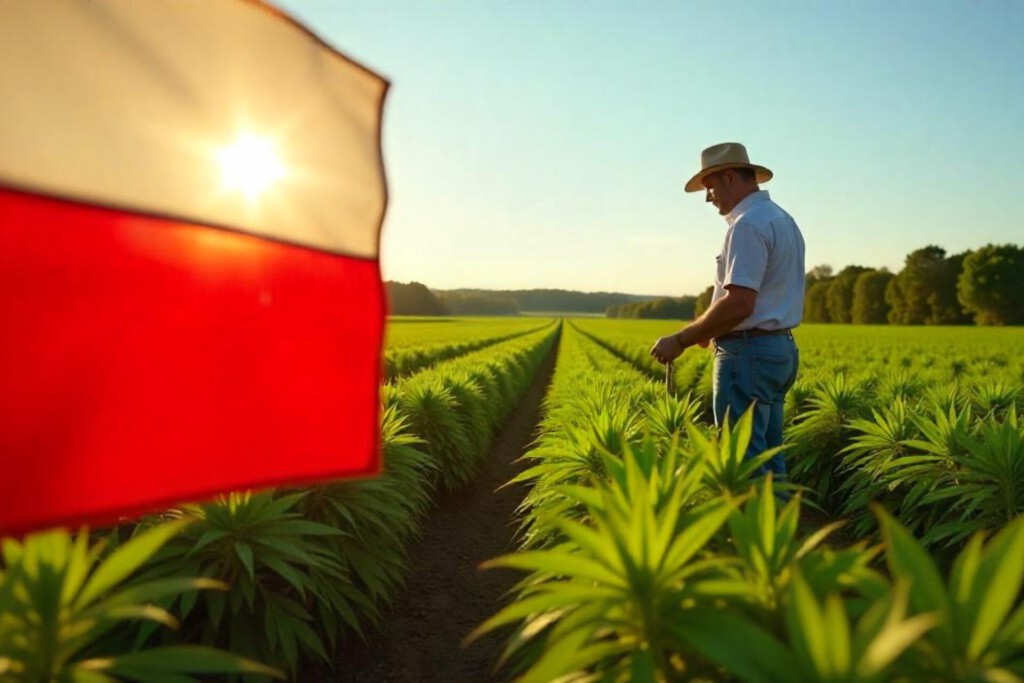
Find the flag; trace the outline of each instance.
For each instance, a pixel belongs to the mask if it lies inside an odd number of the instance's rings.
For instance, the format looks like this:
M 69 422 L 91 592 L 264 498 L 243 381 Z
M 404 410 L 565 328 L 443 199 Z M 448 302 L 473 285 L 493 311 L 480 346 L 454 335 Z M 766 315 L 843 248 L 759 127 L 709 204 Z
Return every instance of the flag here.
M 57 524 L 102 523 L 231 490 L 379 473 L 379 391 L 385 304 L 378 257 L 386 194 L 380 139 L 385 80 L 343 55 L 275 8 L 253 0 L 109 0 L 37 2 L 24 0 L 0 3 L 0 533 L 16 533 Z

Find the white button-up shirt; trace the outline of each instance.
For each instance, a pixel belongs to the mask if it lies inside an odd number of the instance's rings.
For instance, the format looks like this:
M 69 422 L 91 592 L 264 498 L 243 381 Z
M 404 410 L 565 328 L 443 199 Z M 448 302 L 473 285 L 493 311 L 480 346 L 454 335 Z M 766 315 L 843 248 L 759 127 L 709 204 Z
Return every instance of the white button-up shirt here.
M 771 200 L 768 191 L 761 190 L 750 194 L 742 200 L 725 216 L 728 226 L 722 251 L 718 258 L 717 271 L 712 302 L 724 297 L 727 285 L 737 285 L 758 291 L 754 312 L 734 329 L 741 330 L 756 328 L 770 330 L 796 327 L 802 321 L 805 279 L 804 259 L 805 247 L 801 232 L 792 217 Z

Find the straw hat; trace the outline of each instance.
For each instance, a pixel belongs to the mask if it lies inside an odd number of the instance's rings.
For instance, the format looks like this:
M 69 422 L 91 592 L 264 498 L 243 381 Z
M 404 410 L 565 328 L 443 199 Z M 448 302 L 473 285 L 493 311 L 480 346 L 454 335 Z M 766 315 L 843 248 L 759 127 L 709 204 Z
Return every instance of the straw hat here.
M 768 181 L 773 177 L 773 173 L 765 167 L 750 163 L 746 148 L 741 143 L 722 143 L 710 147 L 704 150 L 701 155 L 701 170 L 688 181 L 684 188 L 686 192 L 696 192 L 704 190 L 702 183 L 703 178 L 710 174 L 727 169 L 745 167 L 755 170 L 756 183 L 763 183 Z

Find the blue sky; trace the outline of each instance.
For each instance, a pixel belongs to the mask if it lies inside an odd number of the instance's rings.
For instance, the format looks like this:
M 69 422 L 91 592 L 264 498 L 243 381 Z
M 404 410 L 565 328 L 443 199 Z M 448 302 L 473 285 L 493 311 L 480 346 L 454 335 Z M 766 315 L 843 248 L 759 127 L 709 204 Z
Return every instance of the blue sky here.
M 384 146 L 390 193 L 381 257 L 385 277 L 440 288 L 555 288 L 673 295 L 696 294 L 709 284 L 726 225 L 701 194 L 685 194 L 681 187 L 698 168 L 701 149 L 724 140 L 743 142 L 754 162 L 768 166 L 776 177 L 762 187 L 797 219 L 807 242 L 807 268 L 827 262 L 837 270 L 851 264 L 899 270 L 907 252 L 934 243 L 954 253 L 992 242 L 1024 244 L 1024 194 L 1018 181 L 1024 145 L 1024 1 L 932 1 L 637 2 L 505 0 L 294 0 L 278 3 L 339 49 L 391 80 L 385 111 Z

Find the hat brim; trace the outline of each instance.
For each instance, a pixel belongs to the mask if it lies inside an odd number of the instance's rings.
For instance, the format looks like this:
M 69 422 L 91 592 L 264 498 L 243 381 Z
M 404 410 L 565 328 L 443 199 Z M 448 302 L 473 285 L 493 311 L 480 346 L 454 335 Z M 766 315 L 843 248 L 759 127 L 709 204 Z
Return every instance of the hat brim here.
M 685 192 L 696 192 L 705 190 L 702 181 L 705 177 L 716 172 L 733 168 L 752 168 L 755 172 L 755 179 L 757 183 L 765 183 L 772 179 L 773 175 L 772 171 L 762 166 L 752 164 L 736 163 L 726 163 L 709 167 L 700 171 L 687 182 L 684 187 Z

